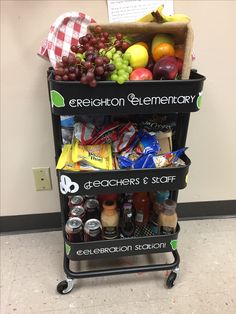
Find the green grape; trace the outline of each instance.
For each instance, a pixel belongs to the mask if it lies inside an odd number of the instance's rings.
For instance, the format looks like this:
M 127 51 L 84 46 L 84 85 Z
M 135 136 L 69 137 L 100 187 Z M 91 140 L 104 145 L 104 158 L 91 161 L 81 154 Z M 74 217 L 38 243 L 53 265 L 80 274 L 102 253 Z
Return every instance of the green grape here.
M 76 53 L 76 57 L 79 58 L 81 59 L 79 60 L 84 60 L 84 55 L 80 53 Z
M 107 51 L 109 52 L 106 52 L 105 56 L 109 58 L 110 59 L 112 59 L 113 55 L 111 51 Z
M 118 77 L 119 76 L 115 73 L 114 72 L 111 76 L 111 80 L 113 81 L 117 81 Z
M 124 77 L 126 81 L 129 80 L 129 73 L 126 72 L 124 75 Z
M 129 65 L 129 61 L 124 59 L 123 60 L 123 64 L 124 64 L 128 66 Z
M 116 53 L 118 52 L 114 53 L 113 58 L 113 60 L 117 60 L 115 59 L 120 58 L 120 55 L 118 54 Z
M 119 49 L 116 53 L 121 56 L 122 54 L 122 53 Z
M 122 69 L 126 72 L 128 72 L 128 66 L 123 63 L 122 65 Z
M 133 70 L 131 66 L 128 66 L 128 73 L 131 73 Z
M 120 62 L 123 63 L 123 59 L 119 57 L 117 59 L 116 57 L 116 62 Z
M 99 50 L 99 54 L 103 56 L 105 55 L 106 51 L 106 50 L 102 48 L 102 49 Z
M 122 68 L 123 64 L 120 62 L 116 62 L 115 65 L 117 70 L 123 69 Z
M 131 57 L 131 54 L 127 52 L 123 55 L 124 60 L 125 60 L 129 61 Z
M 116 48 L 114 47 L 110 50 L 112 53 L 113 55 L 116 51 Z
M 126 73 L 125 70 L 121 69 L 118 70 L 118 75 L 121 76 L 125 74 Z
M 125 81 L 124 77 L 122 76 L 118 76 L 117 81 L 118 84 L 123 84 Z

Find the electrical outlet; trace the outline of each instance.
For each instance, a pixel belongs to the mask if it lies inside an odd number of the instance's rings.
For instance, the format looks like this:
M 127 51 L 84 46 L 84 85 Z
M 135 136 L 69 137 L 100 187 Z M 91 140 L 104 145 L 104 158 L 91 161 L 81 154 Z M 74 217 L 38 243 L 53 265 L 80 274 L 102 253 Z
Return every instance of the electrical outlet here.
M 52 185 L 51 181 L 50 168 L 48 167 L 34 167 L 33 169 L 32 167 L 35 183 L 36 192 L 37 191 L 48 190 L 52 190 Z

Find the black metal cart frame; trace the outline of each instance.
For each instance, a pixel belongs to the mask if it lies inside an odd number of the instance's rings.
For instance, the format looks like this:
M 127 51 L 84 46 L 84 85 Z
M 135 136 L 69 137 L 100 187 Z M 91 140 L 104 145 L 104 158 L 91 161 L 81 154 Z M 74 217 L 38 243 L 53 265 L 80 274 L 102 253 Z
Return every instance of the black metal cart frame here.
M 177 118 L 174 150 L 184 147 L 186 142 L 190 113 L 200 109 L 203 85 L 205 77 L 192 70 L 189 80 L 161 81 L 129 81 L 121 86 L 113 82 L 98 82 L 96 89 L 85 86 L 78 82 L 59 82 L 54 80 L 52 69 L 48 69 L 48 80 L 49 100 L 51 105 L 52 121 L 55 150 L 55 157 L 56 163 L 61 153 L 62 140 L 60 120 L 60 115 L 78 115 L 83 114 L 92 115 L 101 113 L 106 115 L 127 114 L 177 113 Z M 148 237 L 138 237 L 82 243 L 69 243 L 64 234 L 64 272 L 68 278 L 57 285 L 58 293 L 65 294 L 72 290 L 74 279 L 143 272 L 171 270 L 166 282 L 168 288 L 172 288 L 179 271 L 180 258 L 177 249 L 177 238 L 180 229 L 178 225 L 177 232 L 173 235 L 164 236 L 160 235 Z M 170 190 L 172 199 L 177 201 L 179 189 L 183 189 L 187 184 L 188 169 L 191 163 L 188 157 L 184 155 L 185 166 L 175 168 L 127 170 L 122 170 L 76 173 L 61 170 L 57 171 L 59 190 L 61 178 L 67 177 L 77 188 L 80 194 L 97 194 L 130 191 L 128 192 L 142 191 Z M 70 261 L 77 261 L 100 258 L 107 258 L 108 254 L 113 258 L 119 256 L 127 256 L 163 252 L 171 252 L 175 260 L 169 264 L 161 264 L 114 268 L 76 272 L 70 269 Z M 74 193 L 68 189 L 67 194 L 61 191 L 60 196 L 62 228 L 64 229 L 66 218 L 66 197 Z M 124 186 L 109 186 L 109 182 L 115 178 L 130 180 L 131 176 L 138 184 L 129 186 L 129 182 Z M 95 98 L 110 105 L 105 107 L 95 106 L 93 102 Z M 53 93 L 59 95 L 61 101 L 56 103 Z M 121 106 L 111 105 L 113 99 L 116 95 L 115 105 L 120 102 Z M 94 179 L 102 184 L 93 186 Z

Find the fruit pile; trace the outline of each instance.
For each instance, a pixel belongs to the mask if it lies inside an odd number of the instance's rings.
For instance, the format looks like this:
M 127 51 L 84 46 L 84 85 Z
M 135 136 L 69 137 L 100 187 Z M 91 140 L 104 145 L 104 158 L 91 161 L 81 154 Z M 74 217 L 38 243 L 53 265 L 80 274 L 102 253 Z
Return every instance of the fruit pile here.
M 61 62 L 58 63 L 55 69 L 55 80 L 60 81 L 79 81 L 83 84 L 93 87 L 97 86 L 97 81 L 104 81 L 109 80 L 122 84 L 126 81 L 131 80 L 169 80 L 178 79 L 182 71 L 184 52 L 183 48 L 176 46 L 171 35 L 167 34 L 156 34 L 151 43 L 141 42 L 137 42 L 120 33 L 113 35 L 103 31 L 100 25 L 96 25 L 93 31 L 80 38 L 78 46 L 71 46 L 71 53 L 67 56 L 63 56 Z

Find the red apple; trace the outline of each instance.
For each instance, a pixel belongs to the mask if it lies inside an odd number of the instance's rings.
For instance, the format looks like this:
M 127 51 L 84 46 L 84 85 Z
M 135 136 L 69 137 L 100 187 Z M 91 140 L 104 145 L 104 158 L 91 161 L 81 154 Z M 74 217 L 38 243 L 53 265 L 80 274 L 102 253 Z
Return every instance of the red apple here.
M 138 69 L 133 70 L 130 75 L 130 80 L 152 80 L 153 78 L 152 72 L 149 70 L 145 68 L 136 68 Z
M 153 69 L 153 73 L 154 79 L 161 80 L 159 79 L 173 80 L 175 79 L 178 73 L 178 66 L 176 58 L 172 56 L 167 56 L 160 58 L 155 64 Z

